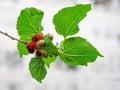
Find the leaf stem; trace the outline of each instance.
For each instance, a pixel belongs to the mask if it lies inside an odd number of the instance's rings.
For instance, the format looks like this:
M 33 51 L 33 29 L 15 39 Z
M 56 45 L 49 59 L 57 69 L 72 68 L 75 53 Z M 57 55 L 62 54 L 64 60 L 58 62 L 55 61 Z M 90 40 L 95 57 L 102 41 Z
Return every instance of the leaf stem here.
M 66 36 L 64 36 L 64 40 L 66 40 Z
M 0 33 L 12 39 L 13 40 L 15 40 L 22 43 L 26 44 L 28 43 L 22 40 L 20 40 L 18 39 L 13 37 L 7 33 L 0 31 Z

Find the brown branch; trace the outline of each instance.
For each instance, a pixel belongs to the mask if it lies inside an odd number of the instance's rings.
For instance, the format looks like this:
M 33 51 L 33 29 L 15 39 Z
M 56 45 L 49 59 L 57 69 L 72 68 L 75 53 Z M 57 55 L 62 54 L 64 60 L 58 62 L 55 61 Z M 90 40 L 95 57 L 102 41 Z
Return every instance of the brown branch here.
M 11 36 L 7 33 L 0 31 L 0 33 L 12 39 L 13 40 L 15 40 L 22 43 L 26 44 L 28 43 L 22 40 L 17 39 Z

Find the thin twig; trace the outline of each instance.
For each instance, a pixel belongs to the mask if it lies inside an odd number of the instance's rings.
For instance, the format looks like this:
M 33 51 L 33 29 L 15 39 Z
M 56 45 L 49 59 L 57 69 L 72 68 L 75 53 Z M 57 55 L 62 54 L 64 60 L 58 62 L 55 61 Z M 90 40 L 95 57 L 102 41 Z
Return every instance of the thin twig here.
M 22 43 L 26 44 L 28 43 L 22 40 L 17 39 L 11 36 L 7 33 L 0 31 L 0 33 L 12 39 L 13 40 L 15 40 Z

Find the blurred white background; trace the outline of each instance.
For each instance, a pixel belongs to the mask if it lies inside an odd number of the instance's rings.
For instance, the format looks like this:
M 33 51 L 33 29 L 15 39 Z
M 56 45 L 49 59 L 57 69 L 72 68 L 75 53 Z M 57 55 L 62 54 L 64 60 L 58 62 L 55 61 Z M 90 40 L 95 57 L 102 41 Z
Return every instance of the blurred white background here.
M 63 39 L 62 37 L 58 35 L 55 31 L 54 26 L 52 23 L 52 18 L 54 14 L 58 12 L 58 10 L 64 7 L 71 6 L 80 3 L 91 3 L 92 5 L 92 11 L 89 12 L 87 17 L 79 24 L 81 30 L 80 31 L 77 35 L 79 35 L 85 38 L 95 46 L 104 56 L 104 58 L 97 58 L 97 60 L 93 63 L 89 63 L 87 67 L 83 66 L 73 67 L 66 65 L 62 62 L 58 58 L 55 63 L 51 64 L 51 66 L 45 79 L 44 79 L 42 84 L 38 83 L 37 81 L 32 78 L 29 72 L 28 64 L 30 60 L 31 55 L 21 58 L 19 57 L 16 45 L 17 45 L 16 41 L 13 41 L 7 37 L 1 34 L 0 35 L 0 90 L 57 90 L 111 90 L 120 90 L 120 24 L 120 0 L 0 0 L 0 30 L 6 32 L 7 32 L 11 35 L 17 38 L 19 38 L 16 28 L 16 21 L 21 9 L 28 7 L 35 7 L 40 9 L 44 11 L 45 13 L 42 24 L 44 27 L 44 33 L 50 33 L 54 35 L 54 43 Z

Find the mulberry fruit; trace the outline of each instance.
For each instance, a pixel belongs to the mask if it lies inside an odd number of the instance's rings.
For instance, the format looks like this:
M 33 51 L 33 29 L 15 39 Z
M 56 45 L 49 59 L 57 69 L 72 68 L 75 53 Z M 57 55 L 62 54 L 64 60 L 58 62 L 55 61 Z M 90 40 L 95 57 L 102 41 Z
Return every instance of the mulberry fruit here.
M 40 34 L 36 34 L 36 35 L 32 37 L 32 41 L 37 42 L 39 40 L 43 39 L 44 37 L 44 36 L 41 32 Z
M 26 47 L 28 49 L 29 53 L 34 53 L 35 48 L 36 46 L 36 42 L 32 41 L 33 42 L 28 43 Z
M 38 49 L 37 49 L 35 54 L 37 55 L 35 56 L 41 56 L 42 54 L 40 50 Z

